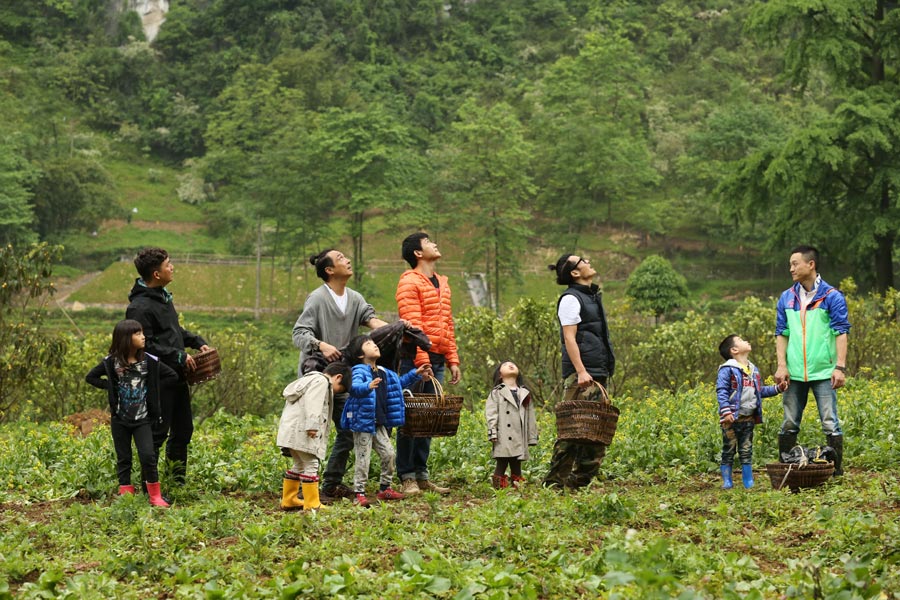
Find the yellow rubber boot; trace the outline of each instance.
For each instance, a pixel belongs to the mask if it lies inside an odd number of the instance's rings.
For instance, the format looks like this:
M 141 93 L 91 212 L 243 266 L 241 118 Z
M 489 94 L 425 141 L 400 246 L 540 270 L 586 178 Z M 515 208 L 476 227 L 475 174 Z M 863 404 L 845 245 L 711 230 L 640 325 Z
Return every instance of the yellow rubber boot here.
M 319 494 L 318 480 L 312 482 L 302 482 L 303 502 L 303 508 L 307 510 L 316 510 L 324 507 L 320 501 Z
M 283 481 L 283 491 L 281 503 L 281 509 L 286 511 L 299 510 L 304 508 L 304 504 L 302 500 L 297 497 L 300 490 L 300 481 L 296 479 L 284 478 Z

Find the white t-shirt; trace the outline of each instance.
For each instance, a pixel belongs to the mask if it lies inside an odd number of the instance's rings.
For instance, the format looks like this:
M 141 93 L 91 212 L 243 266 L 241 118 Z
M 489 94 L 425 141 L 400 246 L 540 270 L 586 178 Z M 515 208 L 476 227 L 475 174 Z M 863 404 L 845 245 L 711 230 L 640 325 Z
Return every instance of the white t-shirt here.
M 336 305 L 342 314 L 346 314 L 346 310 L 348 305 L 348 295 L 346 292 L 340 296 L 335 293 L 330 287 L 326 285 L 326 287 L 334 301 Z
M 805 308 L 812 301 L 816 294 L 818 290 L 819 285 L 821 281 L 821 276 L 817 275 L 814 285 L 812 289 L 808 291 L 804 288 L 802 284 L 800 286 L 800 295 L 802 307 Z
M 581 321 L 581 305 L 578 299 L 574 295 L 568 294 L 563 296 L 558 305 L 558 317 L 562 326 L 573 325 L 578 325 Z

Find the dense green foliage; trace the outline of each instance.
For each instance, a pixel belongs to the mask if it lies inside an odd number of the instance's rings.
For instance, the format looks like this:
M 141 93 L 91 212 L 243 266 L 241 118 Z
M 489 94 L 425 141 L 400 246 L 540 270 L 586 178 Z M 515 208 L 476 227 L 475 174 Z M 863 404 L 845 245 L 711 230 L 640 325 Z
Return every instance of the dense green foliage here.
M 232 2 L 228 0 L 174 1 L 156 40 L 144 42 L 138 16 L 112 0 L 42 0 L 4 5 L 0 12 L 1 109 L 6 117 L 0 127 L 0 240 L 61 239 L 66 231 L 90 231 L 103 219 L 123 220 L 128 190 L 119 190 L 108 167 L 121 156 L 141 157 L 180 171 L 179 197 L 202 207 L 204 224 L 237 253 L 263 252 L 295 263 L 305 250 L 339 237 L 351 239 L 360 285 L 365 272 L 364 240 L 379 232 L 418 227 L 462 238 L 468 267 L 485 271 L 495 303 L 508 273 L 516 274 L 534 245 L 577 245 L 601 224 L 630 226 L 644 236 L 719 236 L 765 250 L 762 261 L 782 261 L 783 247 L 803 240 L 821 245 L 830 268 L 844 274 L 852 270 L 863 288 L 892 286 L 897 204 L 897 19 L 883 3 L 830 0 L 807 12 L 805 2 L 790 0 L 762 3 L 696 0 L 642 2 L 577 0 L 447 2 L 412 0 L 379 3 L 362 0 Z
M 892 289 L 898 225 L 900 11 L 881 1 L 535 0 L 174 0 L 157 39 L 145 41 L 138 16 L 113 0 L 34 0 L 0 3 L 0 417 L 0 430 L 0 597 L 373 597 L 890 598 L 900 590 L 897 463 L 898 294 Z M 367 512 L 345 505 L 313 515 L 285 515 L 275 509 L 284 461 L 272 444 L 281 389 L 293 376 L 296 358 L 284 323 L 207 320 L 195 328 L 220 347 L 226 372 L 196 389 L 197 426 L 188 486 L 174 491 L 176 510 L 152 512 L 141 497 L 113 501 L 114 465 L 108 429 L 75 438 L 57 420 L 71 412 L 105 407 L 105 396 L 83 383 L 84 372 L 104 354 L 114 313 L 86 335 L 50 331 L 41 308 L 52 296 L 50 269 L 61 249 L 29 242 L 64 242 L 67 263 L 94 269 L 151 242 L 183 253 L 268 255 L 268 283 L 244 263 L 229 271 L 181 272 L 178 301 L 218 294 L 219 306 L 297 311 L 297 292 L 311 283 L 301 258 L 322 246 L 351 241 L 358 288 L 385 307 L 391 305 L 395 272 L 373 283 L 366 268 L 373 247 L 395 260 L 403 233 L 421 226 L 457 252 L 460 270 L 486 272 L 495 310 L 457 310 L 466 404 L 459 436 L 435 442 L 431 467 L 455 489 L 447 501 L 433 495 Z M 610 387 L 623 414 L 600 481 L 583 494 L 493 492 L 486 483 L 491 463 L 480 410 L 497 360 L 516 359 L 540 400 L 541 440 L 526 468 L 534 482 L 550 459 L 560 343 L 552 301 L 510 291 L 519 275 L 560 248 L 598 251 L 608 288 L 621 284 L 643 256 L 661 251 L 695 287 L 711 278 L 727 280 L 720 293 L 657 327 L 623 297 L 607 301 L 618 365 Z M 723 494 L 713 478 L 720 444 L 711 386 L 720 338 L 735 331 L 750 341 L 764 378 L 773 372 L 772 301 L 744 297 L 734 279 L 784 261 L 786 247 L 802 242 L 820 245 L 829 282 L 851 271 L 857 281 L 843 280 L 854 326 L 848 360 L 852 377 L 840 395 L 849 474 L 841 484 L 798 497 L 770 491 L 760 468 L 774 458 L 780 407 L 770 398 L 756 440 L 757 489 Z M 85 300 L 120 306 L 133 270 L 126 263 L 80 291 Z M 806 444 L 822 440 L 811 408 L 800 439 Z M 724 249 L 737 259 L 713 273 L 709 259 Z

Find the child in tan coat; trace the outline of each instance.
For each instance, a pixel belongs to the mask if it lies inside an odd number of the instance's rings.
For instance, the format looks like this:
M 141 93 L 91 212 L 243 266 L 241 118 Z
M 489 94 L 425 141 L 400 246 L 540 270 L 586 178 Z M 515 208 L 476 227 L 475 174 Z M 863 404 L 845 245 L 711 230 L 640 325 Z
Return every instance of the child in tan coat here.
M 485 413 L 488 429 L 488 437 L 493 446 L 492 457 L 498 462 L 492 478 L 492 485 L 497 489 L 509 487 L 511 478 L 513 487 L 518 487 L 524 480 L 521 469 L 521 461 L 529 459 L 529 446 L 537 445 L 538 435 L 534 406 L 529 390 L 523 386 L 523 379 L 516 364 L 511 361 L 503 361 L 496 369 L 494 375 L 494 386 L 486 402 Z M 505 475 L 508 466 L 511 476 Z
M 281 505 L 282 510 L 317 509 L 321 507 L 318 488 L 318 477 L 319 461 L 324 459 L 326 455 L 334 394 L 345 393 L 350 381 L 350 367 L 341 362 L 332 362 L 325 367 L 322 373 L 310 372 L 288 385 L 283 392 L 285 404 L 279 424 L 276 443 L 280 448 L 289 450 L 294 465 L 285 472 Z M 302 486 L 302 498 L 298 497 Z

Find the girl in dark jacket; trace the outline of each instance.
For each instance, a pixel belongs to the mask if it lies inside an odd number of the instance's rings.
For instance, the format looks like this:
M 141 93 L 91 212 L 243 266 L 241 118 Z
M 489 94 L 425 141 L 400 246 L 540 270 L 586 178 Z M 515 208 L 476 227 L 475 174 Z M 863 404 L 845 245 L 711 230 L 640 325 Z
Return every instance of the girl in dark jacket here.
M 161 496 L 157 465 L 157 455 L 153 448 L 152 424 L 160 421 L 160 380 L 177 380 L 177 374 L 156 357 L 144 352 L 145 338 L 141 324 L 135 320 L 127 319 L 118 323 L 114 328 L 109 354 L 87 374 L 86 381 L 95 387 L 107 390 L 111 416 L 111 432 L 117 456 L 117 470 L 120 495 L 135 494 L 135 489 L 131 484 L 132 456 L 132 438 L 137 450 L 150 502 L 154 506 L 169 507 L 168 503 Z

